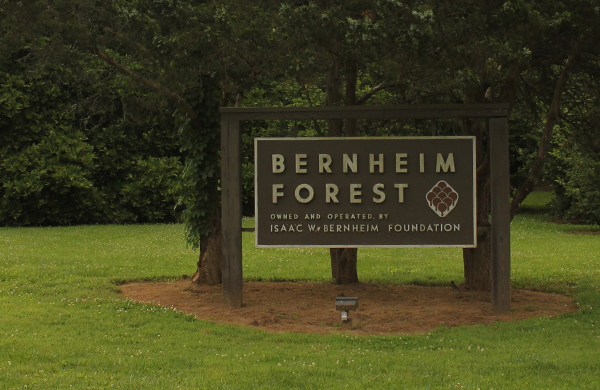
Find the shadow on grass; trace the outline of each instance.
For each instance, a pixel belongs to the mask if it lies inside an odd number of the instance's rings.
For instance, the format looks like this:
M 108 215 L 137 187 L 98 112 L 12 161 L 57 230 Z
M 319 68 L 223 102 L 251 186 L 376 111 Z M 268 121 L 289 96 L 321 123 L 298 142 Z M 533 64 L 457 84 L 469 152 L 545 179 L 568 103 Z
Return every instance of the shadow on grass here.
M 171 282 L 181 280 L 186 280 L 190 279 L 190 276 L 185 274 L 180 276 L 157 276 L 136 278 L 118 279 L 112 279 L 111 283 L 116 286 L 121 286 L 125 284 L 136 283 L 161 282 Z
M 549 205 L 525 205 L 520 207 L 519 210 L 519 214 L 534 215 L 548 215 L 552 210 L 552 206 L 548 204 Z
M 552 203 L 554 199 L 554 193 L 550 191 L 535 191 L 530 194 L 523 202 L 520 207 L 518 212 L 519 214 L 536 215 L 549 214 L 553 209 Z
M 600 226 L 596 225 L 592 226 L 586 225 L 584 226 L 579 226 L 578 229 L 574 229 L 568 232 L 571 234 L 580 235 L 592 235 L 592 236 L 596 235 L 600 235 Z

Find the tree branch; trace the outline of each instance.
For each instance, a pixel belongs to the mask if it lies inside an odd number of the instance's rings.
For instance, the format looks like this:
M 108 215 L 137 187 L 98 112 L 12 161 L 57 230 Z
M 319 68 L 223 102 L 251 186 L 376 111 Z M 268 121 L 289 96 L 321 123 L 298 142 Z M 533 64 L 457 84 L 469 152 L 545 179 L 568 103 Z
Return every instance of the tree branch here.
M 104 27 L 103 30 L 112 34 L 118 37 L 119 38 L 123 39 L 139 48 L 144 51 L 147 51 L 147 49 L 142 45 L 141 44 L 126 38 L 125 38 L 119 33 L 112 29 L 108 27 Z
M 485 176 L 488 175 L 490 166 L 490 154 L 488 153 L 485 158 L 482 164 L 477 168 L 476 172 L 476 176 L 478 180 L 479 180 Z
M 518 81 L 521 75 L 523 69 L 518 63 L 514 63 L 509 66 L 507 75 L 503 79 L 503 86 L 500 92 L 501 101 L 509 104 L 509 117 L 515 102 L 518 90 Z
M 517 191 L 511 202 L 510 209 L 510 216 L 512 220 L 516 214 L 522 202 L 533 190 L 535 185 L 543 173 L 543 168 L 545 164 L 552 137 L 553 129 L 559 118 L 559 110 L 561 97 L 566 85 L 570 71 L 571 71 L 577 58 L 580 54 L 583 43 L 587 38 L 586 34 L 582 34 L 575 44 L 571 52 L 556 84 L 552 101 L 547 116 L 537 154 L 531 168 L 529 176 Z
M 585 56 L 595 61 L 600 62 L 600 56 L 589 53 L 583 53 Z
M 356 101 L 355 105 L 360 105 L 364 103 L 369 99 L 376 93 L 381 90 L 389 87 L 394 86 L 399 84 L 399 82 L 396 82 L 392 83 L 382 83 L 373 88 L 368 92 L 357 100 Z
M 195 127 L 200 128 L 201 126 L 200 122 L 195 112 L 187 102 L 176 93 L 166 87 L 151 80 L 149 80 L 133 72 L 117 62 L 100 50 L 94 47 L 94 53 L 104 61 L 113 67 L 120 73 L 133 79 L 149 87 L 171 99 L 183 109 L 191 120 Z

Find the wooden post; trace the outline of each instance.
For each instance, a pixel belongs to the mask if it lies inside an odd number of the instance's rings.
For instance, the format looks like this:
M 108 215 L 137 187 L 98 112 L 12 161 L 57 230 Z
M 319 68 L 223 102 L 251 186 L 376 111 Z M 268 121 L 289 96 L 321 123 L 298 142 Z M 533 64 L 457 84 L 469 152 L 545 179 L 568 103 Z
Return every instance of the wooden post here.
M 241 222 L 242 218 L 241 205 L 241 139 L 239 119 L 231 115 L 221 115 L 221 175 L 222 239 L 223 251 L 222 256 L 223 298 L 224 303 L 234 308 L 242 307 L 242 237 Z
M 497 313 L 510 313 L 510 197 L 509 164 L 508 117 L 501 118 L 490 118 L 490 153 L 491 170 L 490 174 L 491 184 L 491 274 L 491 300 L 493 311 Z

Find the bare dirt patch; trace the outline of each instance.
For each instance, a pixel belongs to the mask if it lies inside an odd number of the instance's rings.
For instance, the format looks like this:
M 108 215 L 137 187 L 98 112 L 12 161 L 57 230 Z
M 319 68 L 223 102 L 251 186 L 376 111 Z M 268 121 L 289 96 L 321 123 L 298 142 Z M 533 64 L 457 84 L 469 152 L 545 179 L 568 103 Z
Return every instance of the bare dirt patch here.
M 497 315 L 492 312 L 490 293 L 476 292 L 458 292 L 448 287 L 392 286 L 368 284 L 363 283 L 347 286 L 322 283 L 295 282 L 267 283 L 258 282 L 244 283 L 244 307 L 233 310 L 222 305 L 222 287 L 194 285 L 188 280 L 172 282 L 126 284 L 122 286 L 122 294 L 135 301 L 171 307 L 182 312 L 193 314 L 203 320 L 254 327 L 273 332 L 330 333 L 350 331 L 357 334 L 420 333 L 442 326 L 449 327 L 479 324 L 490 324 L 497 321 L 516 321 L 531 317 L 554 316 L 577 310 L 572 297 L 524 290 L 513 289 L 511 295 L 511 314 Z M 337 296 L 357 296 L 359 300 L 359 310 L 350 313 L 350 322 L 342 324 L 334 303 Z

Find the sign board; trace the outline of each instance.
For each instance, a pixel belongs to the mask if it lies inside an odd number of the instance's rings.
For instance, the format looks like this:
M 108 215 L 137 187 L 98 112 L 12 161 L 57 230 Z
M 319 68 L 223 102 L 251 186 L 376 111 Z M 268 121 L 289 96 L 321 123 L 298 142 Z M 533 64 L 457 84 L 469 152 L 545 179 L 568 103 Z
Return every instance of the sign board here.
M 477 228 L 476 224 L 475 137 L 396 137 L 388 138 L 255 138 L 255 226 L 256 247 L 476 247 Z

